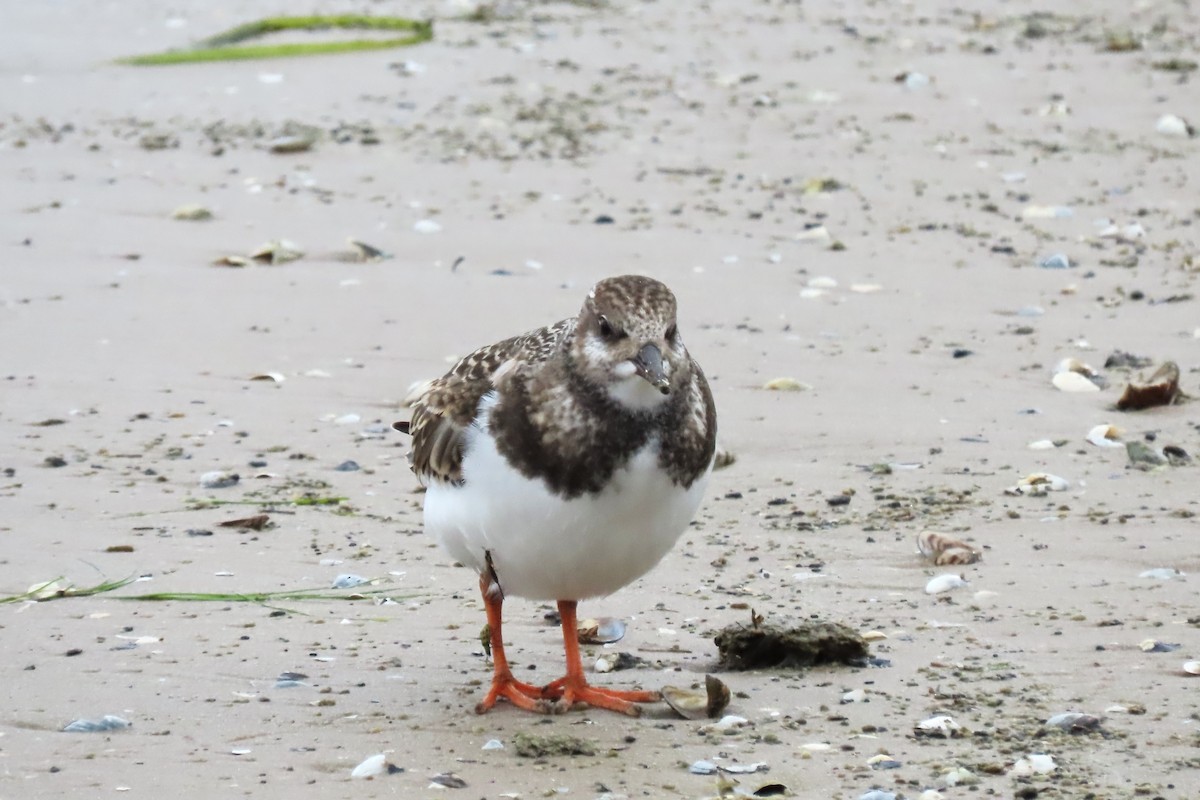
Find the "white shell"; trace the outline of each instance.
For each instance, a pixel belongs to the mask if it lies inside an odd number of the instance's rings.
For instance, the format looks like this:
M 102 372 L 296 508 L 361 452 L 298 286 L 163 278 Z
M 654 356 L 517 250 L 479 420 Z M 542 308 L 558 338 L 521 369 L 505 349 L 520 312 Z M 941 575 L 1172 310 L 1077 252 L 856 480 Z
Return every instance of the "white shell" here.
M 1100 392 L 1100 387 L 1083 374 L 1073 371 L 1063 371 L 1055 374 L 1052 379 L 1053 385 L 1061 391 L 1068 392 Z
M 1054 441 L 1049 439 L 1043 439 L 1032 442 L 1027 445 L 1028 449 L 1035 450 L 1051 450 L 1056 448 L 1056 445 Z
M 1057 770 L 1057 765 L 1052 756 L 1047 754 L 1031 754 L 1027 757 L 1017 760 L 1007 774 L 1012 777 L 1025 777 L 1037 774 L 1047 774 Z
M 965 587 L 969 584 L 962 575 L 947 573 L 933 578 L 927 583 L 924 590 L 926 594 L 934 595 Z
M 1200 661 L 1193 660 L 1183 663 L 1182 668 L 1183 672 L 1190 675 L 1200 676 Z
M 1094 427 L 1087 433 L 1086 440 L 1091 444 L 1102 447 L 1123 447 L 1124 443 L 1119 440 L 1122 433 L 1121 429 L 1109 424 L 1102 424 Z
M 413 229 L 415 232 L 425 234 L 440 232 L 443 227 L 435 221 L 428 219 L 423 219 L 414 224 Z
M 1165 114 L 1159 118 L 1155 126 L 1155 131 L 1162 135 L 1175 137 L 1186 138 L 1191 137 L 1192 133 L 1191 126 L 1182 118 L 1174 114 Z
M 379 753 L 369 757 L 356 766 L 351 773 L 351 778 L 368 778 L 384 774 L 386 770 L 386 758 L 385 754 Z
M 1050 491 L 1065 491 L 1070 485 L 1066 479 L 1047 473 L 1039 472 L 1030 474 L 1019 480 L 1017 484 L 1004 490 L 1007 495 L 1020 495 L 1041 496 L 1046 494 Z
M 940 715 L 923 720 L 917 724 L 917 728 L 925 732 L 938 733 L 949 736 L 956 732 L 961 730 L 961 726 L 951 717 L 947 715 Z

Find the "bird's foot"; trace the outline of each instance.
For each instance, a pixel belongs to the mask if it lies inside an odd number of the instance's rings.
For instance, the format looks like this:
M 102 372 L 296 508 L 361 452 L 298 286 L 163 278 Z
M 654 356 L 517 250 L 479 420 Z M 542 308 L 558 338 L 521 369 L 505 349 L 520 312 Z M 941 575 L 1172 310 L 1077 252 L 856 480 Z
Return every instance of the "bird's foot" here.
M 477 714 L 484 714 L 495 705 L 499 698 L 503 697 L 516 707 L 526 710 L 546 714 L 554 712 L 554 700 L 559 696 L 542 688 L 516 680 L 510 672 L 494 675 L 491 687 L 483 700 L 478 703 L 475 709 Z
M 661 700 L 661 693 L 656 691 L 620 690 L 592 686 L 585 681 L 567 676 L 553 682 L 542 689 L 545 698 L 554 698 L 554 713 L 562 713 L 571 709 L 577 704 L 585 704 L 590 707 L 607 709 L 635 717 L 641 714 L 640 704 L 657 702 Z

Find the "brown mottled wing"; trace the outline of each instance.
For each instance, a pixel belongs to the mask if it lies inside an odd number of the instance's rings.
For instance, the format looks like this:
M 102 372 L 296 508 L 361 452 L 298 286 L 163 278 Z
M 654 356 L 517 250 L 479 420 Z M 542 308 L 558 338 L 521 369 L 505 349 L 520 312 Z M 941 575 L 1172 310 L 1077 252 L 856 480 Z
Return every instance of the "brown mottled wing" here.
M 481 348 L 463 358 L 445 375 L 435 380 L 414 403 L 412 415 L 408 423 L 396 423 L 395 428 L 413 436 L 411 459 L 412 470 L 424 482 L 433 479 L 459 484 L 463 481 L 462 464 L 465 433 L 475 418 L 481 398 L 494 388 L 492 379 L 500 367 L 511 360 L 527 363 L 544 361 L 553 353 L 567 331 L 573 326 L 574 319 L 568 320 Z

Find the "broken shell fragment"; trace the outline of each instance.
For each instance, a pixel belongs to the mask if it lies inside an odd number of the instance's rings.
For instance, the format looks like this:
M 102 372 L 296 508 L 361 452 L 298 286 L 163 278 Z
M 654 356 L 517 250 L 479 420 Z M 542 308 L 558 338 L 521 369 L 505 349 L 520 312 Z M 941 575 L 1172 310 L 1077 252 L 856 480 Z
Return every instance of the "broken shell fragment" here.
M 196 204 L 186 204 L 176 208 L 171 215 L 172 219 L 183 221 L 207 221 L 213 219 L 213 214 L 211 210 L 204 206 Z
M 968 544 L 943 533 L 926 529 L 917 535 L 917 546 L 923 556 L 939 566 L 972 564 L 980 560 L 981 555 Z
M 937 576 L 928 581 L 924 589 L 925 593 L 931 595 L 943 593 L 957 589 L 966 587 L 968 583 L 963 575 L 949 573 Z
M 305 253 L 294 243 L 285 239 L 269 241 L 250 253 L 250 258 L 256 262 L 273 265 L 277 265 L 300 259 Z
M 1182 396 L 1179 387 L 1180 369 L 1174 362 L 1164 362 L 1144 384 L 1136 384 L 1131 381 L 1116 404 L 1116 408 L 1123 411 L 1138 410 L 1157 406 L 1174 404 Z
M 1055 727 L 1073 734 L 1095 731 L 1099 729 L 1102 720 L 1096 716 L 1079 712 L 1065 712 L 1053 716 L 1046 720 L 1045 725 L 1049 727 Z
M 357 240 L 351 239 L 347 241 L 351 248 L 355 260 L 362 262 L 375 262 L 391 258 L 392 255 L 382 250 L 364 242 Z
M 961 725 L 948 715 L 938 715 L 921 721 L 917 725 L 915 731 L 918 736 L 949 738 L 960 735 L 962 730 Z
M 1122 447 L 1123 445 L 1120 438 L 1122 431 L 1115 426 L 1107 424 L 1103 424 L 1093 427 L 1086 436 L 1086 440 L 1091 444 L 1102 447 Z
M 809 385 L 790 377 L 779 377 L 769 380 L 764 383 L 762 388 L 772 391 L 804 391 L 813 388 Z
M 582 620 L 578 622 L 577 631 L 578 639 L 581 644 L 608 644 L 616 642 L 624 637 L 626 630 L 626 625 L 622 620 L 611 617 L 601 617 Z
M 1030 474 L 1019 480 L 1017 484 L 1004 490 L 1005 494 L 1016 496 L 1022 495 L 1037 496 L 1042 496 L 1051 491 L 1064 491 L 1070 486 L 1069 482 L 1062 478 L 1048 473 L 1039 472 Z
M 730 701 L 730 691 L 725 684 L 713 675 L 706 675 L 705 682 L 706 691 L 702 693 L 691 689 L 669 686 L 664 687 L 661 692 L 664 701 L 683 718 L 695 720 L 707 718 L 714 719 L 719 717 Z

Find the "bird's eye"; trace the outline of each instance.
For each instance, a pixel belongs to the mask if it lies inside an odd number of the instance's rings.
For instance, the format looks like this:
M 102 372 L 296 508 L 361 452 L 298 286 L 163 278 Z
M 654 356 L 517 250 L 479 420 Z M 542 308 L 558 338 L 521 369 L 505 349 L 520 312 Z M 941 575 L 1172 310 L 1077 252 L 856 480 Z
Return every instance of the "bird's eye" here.
M 677 327 L 673 322 L 667 330 L 665 334 L 665 337 L 668 342 L 673 344 L 677 337 L 678 332 Z
M 601 316 L 599 319 L 599 331 L 601 336 L 607 340 L 613 340 L 621 337 L 620 333 L 609 321 L 606 317 Z

